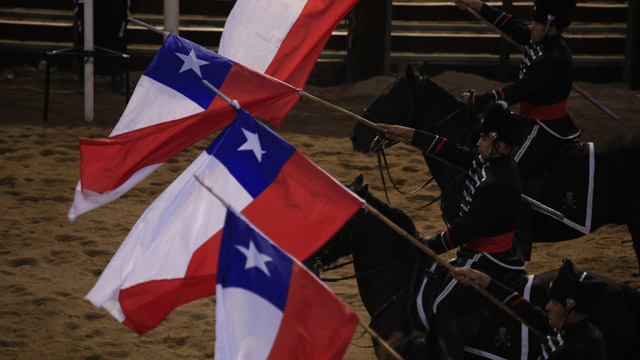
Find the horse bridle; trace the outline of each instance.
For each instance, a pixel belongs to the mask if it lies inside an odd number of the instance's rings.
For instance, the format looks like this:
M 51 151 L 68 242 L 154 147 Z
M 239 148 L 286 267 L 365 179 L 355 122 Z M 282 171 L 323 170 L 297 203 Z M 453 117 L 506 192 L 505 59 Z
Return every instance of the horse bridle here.
M 336 282 L 356 278 L 361 278 L 368 277 L 389 269 L 406 262 L 406 260 L 402 259 L 393 262 L 384 266 L 380 267 L 358 274 L 337 278 L 323 278 L 319 276 L 323 272 L 338 269 L 353 263 L 353 260 L 329 267 L 323 267 L 320 258 L 317 258 L 314 267 L 314 272 L 322 281 L 329 282 Z M 383 304 L 376 309 L 370 316 L 370 322 L 373 322 L 375 318 L 379 315 L 392 304 L 400 299 L 406 293 L 416 288 L 416 281 L 421 262 L 418 258 L 413 264 L 409 284 L 403 287 L 393 295 Z M 415 291 L 407 296 L 407 303 L 404 313 L 405 318 L 409 317 L 411 307 L 415 300 Z M 366 332 L 366 330 L 359 335 L 352 338 L 352 341 L 361 338 Z M 362 346 L 352 343 L 352 345 L 362 348 L 369 348 L 374 346 Z M 355 226 L 357 220 L 359 215 L 356 215 L 354 222 L 351 226 Z M 414 256 L 422 256 L 425 254 L 415 253 Z M 327 248 L 324 253 L 329 253 Z
M 390 204 L 384 172 L 385 170 L 390 182 L 396 191 L 403 195 L 411 195 L 421 190 L 429 184 L 435 179 L 433 176 L 426 181 L 421 185 L 415 189 L 407 192 L 403 191 L 397 186 L 390 173 L 388 162 L 386 156 L 385 149 L 389 148 L 398 143 L 398 141 L 391 141 L 385 138 L 383 134 L 378 132 L 375 137 L 370 146 L 369 152 L 377 154 L 380 175 L 387 203 Z M 435 123 L 430 125 L 427 129 L 433 129 L 438 127 L 450 120 L 466 107 L 460 106 Z M 442 194 L 425 204 L 413 209 L 407 211 L 416 211 L 428 207 L 441 199 Z M 407 117 L 409 120 L 407 126 L 415 128 L 415 124 L 411 124 L 414 117 L 411 116 L 413 107 L 413 99 L 409 108 Z M 368 118 L 372 119 L 375 124 L 379 122 L 365 108 L 364 113 Z M 384 161 L 384 167 L 382 164 Z

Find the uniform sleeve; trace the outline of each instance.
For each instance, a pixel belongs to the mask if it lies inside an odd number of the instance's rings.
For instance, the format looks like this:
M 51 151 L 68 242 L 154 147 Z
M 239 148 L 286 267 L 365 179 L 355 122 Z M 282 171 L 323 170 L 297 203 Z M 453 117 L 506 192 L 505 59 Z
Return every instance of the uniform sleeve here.
M 492 295 L 501 301 L 515 312 L 519 317 L 536 330 L 542 334 L 546 334 L 551 333 L 552 329 L 548 322 L 548 316 L 542 309 L 532 304 L 517 293 L 498 282 L 492 279 L 487 287 L 487 291 Z
M 472 202 L 466 213 L 462 216 L 456 219 L 447 230 L 441 232 L 428 240 L 428 247 L 437 253 L 442 253 L 455 248 L 477 237 L 486 237 L 498 235 L 508 232 L 512 229 L 506 220 L 498 215 L 505 212 L 505 209 L 513 209 L 514 204 L 518 203 L 520 192 L 511 184 L 506 182 L 494 181 L 486 181 L 477 189 Z
M 476 109 L 480 111 L 485 109 L 488 104 L 494 101 L 504 101 L 510 104 L 515 104 L 532 98 L 543 89 L 550 85 L 556 71 L 562 67 L 556 66 L 553 58 L 548 56 L 544 56 L 536 59 L 534 63 L 528 68 L 526 74 L 517 81 L 503 88 L 496 89 L 488 92 L 475 95 L 474 102 Z
M 412 144 L 455 165 L 465 169 L 469 168 L 471 165 L 473 160 L 477 158 L 477 151 L 463 146 L 456 142 L 443 137 L 438 136 L 434 134 L 416 129 L 412 140 Z
M 519 43 L 525 45 L 531 40 L 531 34 L 528 25 L 512 17 L 513 16 L 484 3 L 480 11 L 480 15 Z

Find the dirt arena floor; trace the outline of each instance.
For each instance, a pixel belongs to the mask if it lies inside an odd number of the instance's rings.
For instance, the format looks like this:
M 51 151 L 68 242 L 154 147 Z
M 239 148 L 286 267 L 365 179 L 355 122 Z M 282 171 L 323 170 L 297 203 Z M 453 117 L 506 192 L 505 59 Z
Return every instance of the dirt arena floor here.
M 96 79 L 95 120 L 90 125 L 83 120 L 83 99 L 76 76 L 66 73 L 53 73 L 48 123 L 42 122 L 44 77 L 41 72 L 14 68 L 15 78 L 0 80 L 0 201 L 2 205 L 0 225 L 0 359 L 190 359 L 213 358 L 215 335 L 215 298 L 202 299 L 178 308 L 157 328 L 143 336 L 138 336 L 102 310 L 83 299 L 142 212 L 199 154 L 214 139 L 213 135 L 181 153 L 120 199 L 69 222 L 66 216 L 79 175 L 79 155 L 77 137 L 102 138 L 109 134 L 125 107 L 125 98 L 110 92 L 108 78 Z M 374 193 L 382 198 L 383 194 L 375 157 L 353 152 L 348 136 L 354 120 L 307 100 L 301 100 L 283 122 L 279 134 L 339 181 L 348 182 L 362 172 Z M 536 244 L 527 270 L 532 273 L 558 267 L 563 256 L 570 257 L 576 265 L 640 289 L 638 265 L 626 226 L 609 225 L 577 240 L 548 244 Z M 620 116 L 620 122 L 612 121 L 574 92 L 570 99 L 570 112 L 583 133 L 583 141 L 596 141 L 618 133 L 640 132 L 640 92 L 631 90 L 618 83 L 600 85 L 577 83 L 580 87 Z M 307 86 L 307 92 L 359 114 L 393 78 L 377 77 L 356 84 L 322 88 Z M 430 175 L 420 154 L 407 146 L 396 146 L 389 154 L 393 174 L 405 189 L 413 189 Z M 484 91 L 501 84 L 469 74 L 447 72 L 433 78 L 456 95 L 469 88 Z M 443 228 L 438 207 L 433 206 L 425 210 L 410 213 L 423 237 L 430 236 Z M 368 317 L 361 303 L 354 280 L 329 285 L 367 323 Z M 433 184 L 412 197 L 391 192 L 392 205 L 407 210 L 420 206 L 440 192 Z M 373 359 L 369 336 L 353 340 L 344 359 Z M 332 272 L 331 277 L 350 274 L 352 268 Z

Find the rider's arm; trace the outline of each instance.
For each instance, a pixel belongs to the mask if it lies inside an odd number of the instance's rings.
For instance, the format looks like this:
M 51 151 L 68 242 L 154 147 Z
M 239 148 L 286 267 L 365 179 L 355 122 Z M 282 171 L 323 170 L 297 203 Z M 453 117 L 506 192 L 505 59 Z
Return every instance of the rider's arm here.
M 478 156 L 476 150 L 462 147 L 456 142 L 452 141 L 429 132 L 424 131 L 403 126 L 384 124 L 377 124 L 387 138 L 406 142 L 411 144 L 456 165 L 466 169 L 470 167 L 474 159 Z
M 570 71 L 571 65 L 554 56 L 547 54 L 548 55 L 537 58 L 527 70 L 523 77 L 508 86 L 484 93 L 479 94 L 475 94 L 474 103 L 477 109 L 482 110 L 491 102 L 498 101 L 504 101 L 510 104 L 514 104 L 524 101 L 536 103 L 536 98 L 547 89 L 551 92 L 557 92 L 568 93 L 570 91 L 571 81 L 561 82 L 557 80 L 563 77 L 561 72 Z M 558 87 L 561 85 L 567 89 L 549 88 L 553 85 Z M 561 100 L 562 96 L 558 94 L 557 98 Z
M 518 293 L 498 282 L 485 273 L 471 268 L 458 267 L 453 270 L 453 275 L 460 284 L 467 286 L 474 283 L 482 289 L 486 289 L 489 293 L 511 309 L 528 324 L 541 333 L 544 334 L 550 333 L 552 329 L 548 323 L 548 319 L 547 314 L 538 307 L 531 304 Z
M 415 129 L 411 143 L 416 146 L 451 163 L 464 169 L 468 169 L 472 164 L 473 160 L 477 158 L 477 150 L 464 147 L 458 143 L 431 133 Z
M 492 279 L 487 286 L 487 291 L 513 310 L 519 317 L 532 327 L 542 334 L 548 334 L 552 332 L 552 329 L 548 322 L 548 317 L 547 313 L 538 307 L 532 304 L 521 296 L 521 295 L 497 281 Z
M 483 5 L 479 12 L 479 13 L 483 18 L 491 23 L 503 32 L 511 37 L 520 44 L 525 45 L 530 41 L 531 37 L 529 27 L 523 22 L 512 17 L 512 15 L 506 13 L 483 2 Z

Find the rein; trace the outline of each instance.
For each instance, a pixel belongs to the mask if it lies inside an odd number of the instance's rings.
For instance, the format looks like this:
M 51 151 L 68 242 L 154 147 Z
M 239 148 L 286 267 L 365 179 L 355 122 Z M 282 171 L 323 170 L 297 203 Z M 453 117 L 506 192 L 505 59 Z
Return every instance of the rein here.
M 390 147 L 389 143 L 382 143 L 384 137 L 380 134 L 378 134 L 372 145 L 376 143 L 379 144 L 377 154 L 378 162 L 381 178 L 385 192 L 386 199 L 388 204 L 391 204 L 386 189 L 386 184 L 384 175 L 383 170 L 383 166 L 391 183 L 396 190 L 400 193 L 404 195 L 411 195 L 417 192 L 422 189 L 434 180 L 434 177 L 432 177 L 425 182 L 424 184 L 413 190 L 408 192 L 402 192 L 396 184 L 391 176 L 385 151 L 383 150 L 387 147 Z M 384 166 L 382 165 L 382 161 L 384 161 Z
M 384 142 L 385 138 L 380 132 L 372 142 L 370 147 L 369 152 L 377 154 L 380 175 L 387 203 L 391 204 L 388 193 L 384 172 L 385 170 L 390 182 L 396 191 L 403 195 L 411 195 L 416 193 L 421 190 L 429 184 L 436 178 L 433 176 L 420 186 L 413 190 L 406 192 L 402 191 L 396 184 L 391 175 L 385 151 L 386 148 L 389 148 L 398 143 L 398 141 L 390 141 Z M 461 106 L 454 110 L 446 116 L 435 123 L 429 126 L 429 129 L 438 127 L 451 119 L 464 109 L 469 107 Z M 443 193 L 426 204 L 413 209 L 407 211 L 417 211 L 430 206 L 441 199 Z M 375 122 L 378 123 L 376 119 L 365 108 L 364 113 Z M 409 116 L 410 121 L 413 117 Z M 414 124 L 409 124 L 410 126 Z
M 405 262 L 401 260 L 397 261 L 386 265 L 385 266 L 368 271 L 358 274 L 347 276 L 340 278 L 319 278 L 322 280 L 328 282 L 336 282 L 349 279 L 366 277 L 395 266 L 403 262 Z M 320 272 L 336 269 L 347 265 L 353 263 L 353 260 L 345 263 L 338 265 L 334 267 L 321 270 Z

